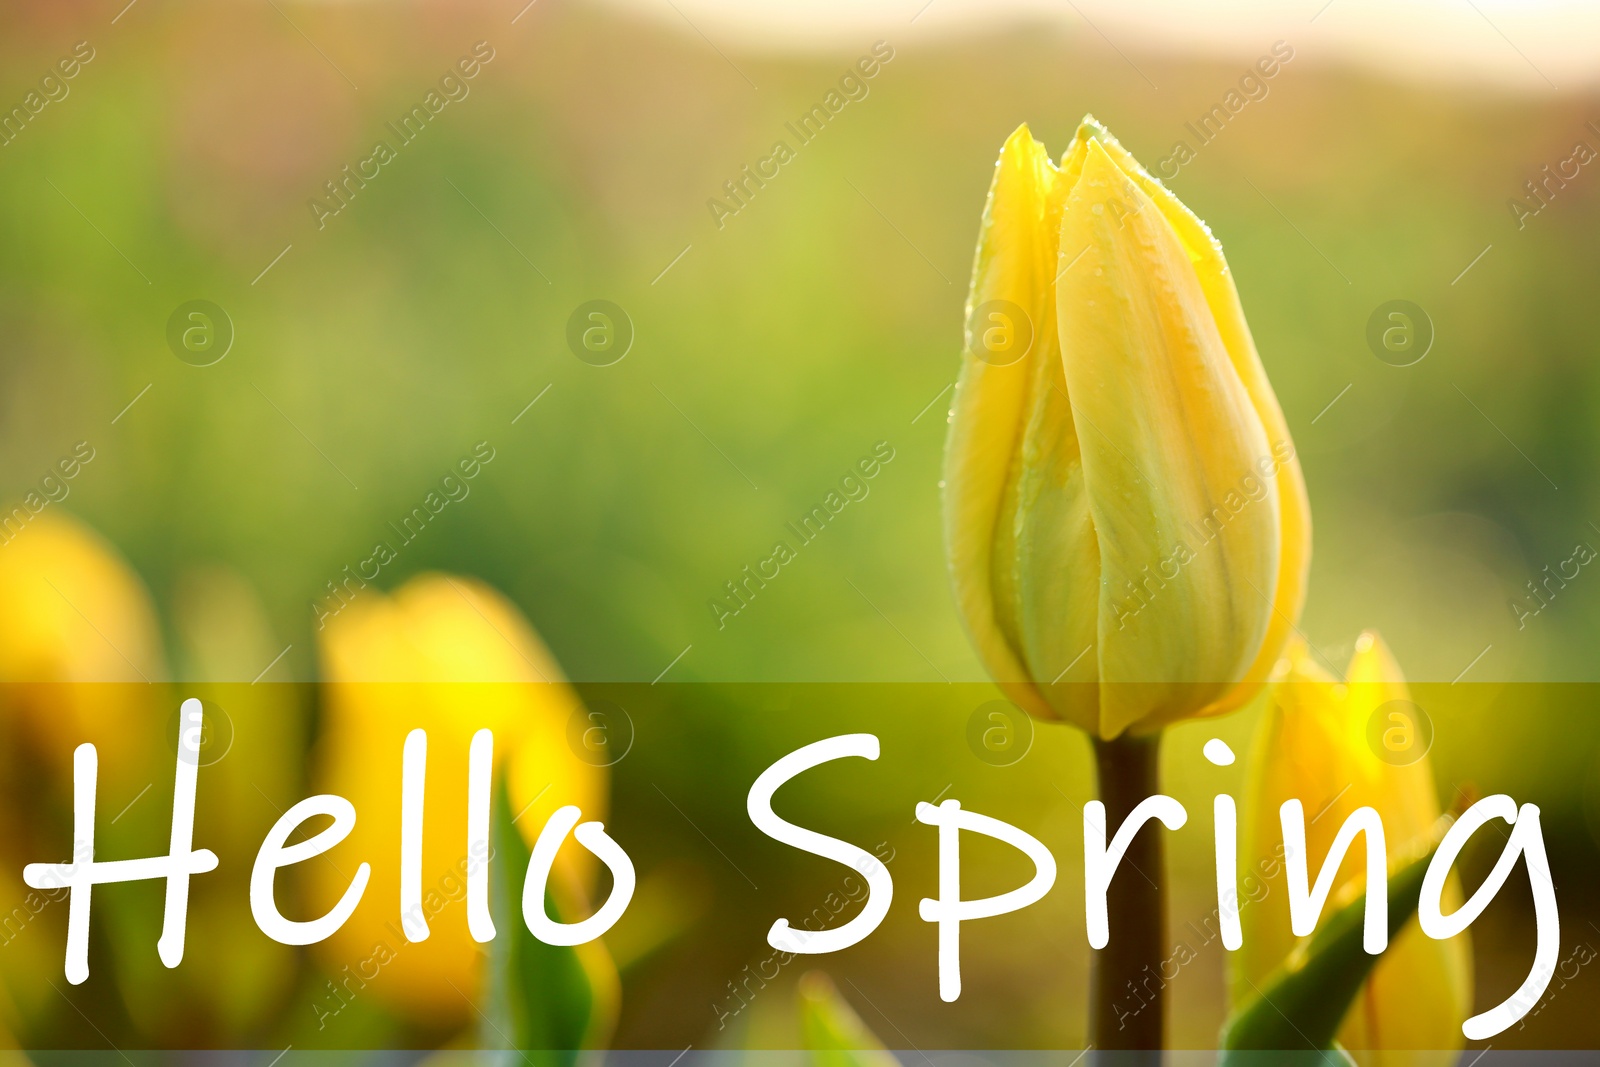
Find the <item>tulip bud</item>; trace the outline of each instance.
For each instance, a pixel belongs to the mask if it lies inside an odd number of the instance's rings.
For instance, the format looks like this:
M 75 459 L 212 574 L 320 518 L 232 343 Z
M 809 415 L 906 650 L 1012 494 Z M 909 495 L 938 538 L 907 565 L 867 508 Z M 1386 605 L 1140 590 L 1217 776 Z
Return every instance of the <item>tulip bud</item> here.
M 985 666 L 1011 697 L 1036 716 L 1064 719 L 1103 739 L 1238 707 L 1264 682 L 1301 607 L 1309 549 L 1309 513 L 1300 469 L 1282 415 L 1255 350 L 1222 252 L 1206 227 L 1092 119 L 1085 119 L 1058 167 L 1022 126 L 1002 148 L 986 207 L 968 302 L 968 343 L 951 415 L 945 463 L 944 507 L 947 553 L 960 612 Z
M 1294 642 L 1280 676 L 1273 682 L 1256 738 L 1241 860 L 1243 948 L 1230 956 L 1237 1001 L 1249 1000 L 1294 948 L 1283 865 L 1280 808 L 1285 801 L 1299 798 L 1306 813 L 1308 868 L 1315 876 L 1346 817 L 1367 805 L 1380 814 L 1392 862 L 1432 833 L 1441 811 L 1426 753 L 1407 763 L 1382 748 L 1384 729 L 1418 730 L 1417 713 L 1398 665 L 1375 633 L 1361 635 L 1342 684 L 1311 660 L 1302 642 Z M 1339 1031 L 1339 1042 L 1352 1050 L 1391 1050 L 1374 1062 L 1389 1064 L 1451 1063 L 1462 1042 L 1460 1026 L 1472 1005 L 1470 947 L 1466 933 L 1442 942 L 1427 938 L 1413 916 L 1384 951 Z M 1365 867 L 1357 848 L 1342 869 L 1330 899 L 1343 899 L 1365 887 Z M 1446 897 L 1446 911 L 1461 906 L 1460 888 L 1453 874 Z M 1371 721 L 1381 711 L 1380 730 Z
M 310 865 L 318 914 L 343 893 L 358 862 L 371 863 L 371 879 L 359 907 L 335 935 L 315 947 L 326 971 L 338 978 L 351 967 L 357 988 L 351 991 L 440 1026 L 465 1024 L 474 1016 L 468 998 L 480 991 L 484 956 L 470 936 L 464 899 L 467 871 L 484 859 L 469 855 L 466 836 L 469 746 L 479 728 L 493 730 L 496 776 L 505 774 L 518 831 L 531 846 L 549 814 L 565 804 L 579 805 L 585 820 L 604 820 L 606 771 L 580 759 L 568 745 L 568 720 L 579 704 L 555 661 L 517 609 L 492 589 L 469 578 L 423 574 L 388 597 L 366 588 L 326 625 L 321 642 L 325 689 L 324 730 L 317 775 L 318 790 L 346 797 L 359 812 L 355 828 L 326 861 Z M 400 913 L 400 809 L 403 746 L 411 729 L 427 731 L 421 890 L 429 937 L 414 943 L 405 940 Z M 569 843 L 557 856 L 553 890 L 593 876 L 595 865 L 587 850 Z M 328 1000 L 327 1011 L 337 1011 L 342 997 Z

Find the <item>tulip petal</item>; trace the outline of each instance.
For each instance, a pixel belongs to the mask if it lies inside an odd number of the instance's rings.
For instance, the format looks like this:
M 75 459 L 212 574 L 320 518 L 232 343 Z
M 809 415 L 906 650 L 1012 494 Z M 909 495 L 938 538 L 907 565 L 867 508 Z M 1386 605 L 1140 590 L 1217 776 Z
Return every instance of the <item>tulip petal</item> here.
M 1257 692 L 1276 664 L 1304 603 L 1311 549 L 1309 500 L 1301 468 L 1280 406 L 1268 380 L 1252 338 L 1232 276 L 1220 246 L 1204 222 L 1136 161 L 1124 147 L 1091 117 L 1086 117 L 1077 135 L 1077 141 L 1096 140 L 1129 179 L 1148 195 L 1177 233 L 1195 269 L 1225 347 L 1263 425 L 1271 450 L 1282 528 L 1274 610 L 1265 638 L 1244 682 L 1207 711 L 1217 714 L 1238 708 Z
M 1286 799 L 1300 798 L 1308 819 L 1307 852 L 1314 873 L 1348 814 L 1363 806 L 1374 806 L 1382 816 L 1392 857 L 1433 830 L 1440 811 L 1427 759 L 1400 766 L 1380 758 L 1373 746 L 1371 719 L 1393 701 L 1409 701 L 1409 691 L 1396 661 L 1376 634 L 1362 634 L 1342 684 L 1309 659 L 1303 641 L 1290 647 L 1286 673 L 1270 690 L 1252 759 L 1254 770 L 1244 853 L 1256 863 L 1246 871 L 1263 882 L 1263 896 L 1240 913 L 1246 925 L 1243 949 L 1232 958 L 1235 1001 L 1245 1002 L 1294 949 L 1281 864 L 1278 809 Z M 1376 966 L 1338 1033 L 1346 1048 L 1379 1050 L 1367 1062 L 1382 1064 L 1449 1063 L 1450 1056 L 1429 1059 L 1409 1050 L 1450 1050 L 1461 1046 L 1459 1024 L 1471 1008 L 1471 947 L 1464 936 L 1439 942 L 1425 937 L 1414 919 L 1404 926 Z M 1349 893 L 1364 876 L 1364 860 L 1352 849 L 1336 878 L 1335 894 Z M 1446 891 L 1446 911 L 1460 905 L 1460 885 L 1452 875 Z
M 1460 1044 L 1459 1021 L 1470 1012 L 1471 943 L 1464 937 L 1438 941 L 1426 937 L 1415 920 L 1407 925 L 1378 965 L 1339 1034 L 1347 1047 L 1380 1050 L 1456 1049 Z M 1382 746 L 1390 729 L 1411 743 L 1421 743 L 1409 688 L 1391 651 L 1375 632 L 1360 635 L 1346 673 L 1347 697 L 1346 730 L 1370 771 L 1363 803 L 1374 805 L 1383 815 L 1386 831 L 1394 842 L 1405 842 L 1427 832 L 1441 813 L 1430 763 L 1424 758 L 1402 766 L 1379 760 L 1373 749 L 1372 719 L 1378 716 L 1377 743 Z M 1375 1056 L 1373 1064 L 1450 1063 L 1451 1056 L 1442 1054 L 1427 1062 L 1408 1052 Z M 1451 911 L 1462 902 L 1459 883 L 1453 875 L 1447 886 L 1445 907 Z M 1398 1011 L 1393 1005 L 1410 1002 L 1416 1010 Z
M 1239 707 L 1257 690 L 1278 659 L 1303 599 L 1309 529 L 1304 488 L 1280 411 L 1260 366 L 1221 252 L 1207 229 L 1091 119 L 1085 119 L 1056 167 L 1024 126 L 1002 148 L 984 217 L 967 308 L 968 346 L 951 413 L 944 486 L 946 544 L 958 606 L 981 660 L 1002 688 L 1035 715 L 1064 719 L 1102 737 Z M 1021 359 L 1002 364 L 976 340 L 1004 336 L 1012 320 L 1028 326 L 1033 345 Z
M 154 732 L 164 720 L 166 697 L 148 683 L 166 680 L 160 627 L 146 587 L 117 550 L 94 530 L 53 506 L 5 543 L 0 559 L 0 614 L 7 624 L 0 636 L 0 681 L 7 683 L 0 736 L 0 773 L 10 760 L 37 760 L 59 780 L 72 781 L 73 745 L 59 743 L 63 736 L 117 750 L 124 758 L 103 761 L 100 790 L 107 792 L 124 787 L 123 778 L 139 775 L 144 755 L 161 742 Z
M 1341 812 L 1336 808 L 1347 794 L 1350 781 L 1341 755 L 1349 746 L 1343 727 L 1344 709 L 1338 681 L 1311 658 L 1303 641 L 1295 640 L 1286 653 L 1287 670 L 1265 699 L 1249 763 L 1253 771 L 1249 790 L 1243 805 L 1247 820 L 1242 830 L 1246 875 L 1260 878 L 1266 889 L 1240 913 L 1245 930 L 1242 949 L 1230 958 L 1235 1004 L 1254 998 L 1251 982 L 1258 986 L 1281 965 L 1297 941 L 1291 930 L 1285 878 L 1282 869 L 1280 807 L 1289 798 L 1301 799 L 1308 823 L 1307 848 L 1313 862 L 1321 861 L 1344 819 L 1360 802 Z M 1346 872 L 1360 871 L 1353 860 Z
M 1054 217 L 1059 210 L 1054 168 L 1044 147 L 1022 126 L 1006 141 L 996 165 L 975 260 L 967 312 L 969 323 L 977 307 L 1001 299 L 1021 309 L 1034 333 L 1034 348 L 1018 362 L 997 366 L 966 351 L 954 396 L 946 450 L 944 527 L 952 580 L 962 619 L 987 669 L 1012 697 L 1035 715 L 1055 716 L 1034 684 L 1018 643 L 1015 610 L 997 610 L 997 600 L 1015 605 L 1015 568 L 1005 552 L 996 550 L 996 539 L 1016 537 L 1005 505 L 1008 492 L 1014 497 L 1018 475 L 1013 469 L 1020 454 L 1032 382 L 1039 363 L 1054 346 L 1054 330 L 1037 330 L 1052 318 L 1049 295 L 1056 249 Z
M 1279 514 L 1275 487 L 1261 486 L 1259 499 L 1246 495 L 1246 481 L 1269 448 L 1265 431 L 1229 356 L 1188 253 L 1148 195 L 1123 173 L 1097 140 L 1089 140 L 1081 178 L 1070 194 L 1062 217 L 1061 248 L 1065 257 L 1082 248 L 1081 260 L 1057 282 L 1056 301 L 1065 376 L 1076 420 L 1101 562 L 1098 652 L 1101 685 L 1099 735 L 1112 738 L 1134 723 L 1153 725 L 1179 718 L 1227 694 L 1250 670 L 1269 626 L 1278 570 Z
M 1023 662 L 1057 715 L 1090 731 L 1097 727 L 1099 695 L 1095 662 L 1084 654 L 1097 642 L 1097 599 L 1093 594 L 1099 583 L 1100 557 L 1075 424 L 1058 349 L 1053 342 L 1054 324 L 1047 319 L 1046 329 L 1053 335 L 1047 358 L 1038 359 L 1020 455 L 1012 468 L 1002 513 L 1015 516 L 1010 530 L 996 534 L 996 610 L 1003 620 L 1009 615 L 1013 644 L 1022 652 Z M 1008 564 L 1013 573 L 1002 583 L 998 572 Z M 1067 667 L 1074 667 L 1074 677 L 1066 678 Z

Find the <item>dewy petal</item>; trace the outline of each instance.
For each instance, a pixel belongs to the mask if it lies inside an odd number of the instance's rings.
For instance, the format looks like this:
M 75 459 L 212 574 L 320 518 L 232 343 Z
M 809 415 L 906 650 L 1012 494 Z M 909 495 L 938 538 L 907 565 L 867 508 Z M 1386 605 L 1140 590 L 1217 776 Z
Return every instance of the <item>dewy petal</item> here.
M 1091 517 L 1076 424 L 1066 386 L 1054 302 L 1054 287 L 1061 274 L 1075 263 L 1059 248 L 1060 213 L 1067 195 L 1080 176 L 1087 145 L 1076 137 L 1064 154 L 1056 173 L 1045 226 L 1056 249 L 1048 292 L 1040 313 L 1040 338 L 1030 374 L 1030 392 L 1021 448 L 1011 467 L 1004 513 L 1011 515 L 1010 530 L 998 538 L 1015 564 L 1010 582 L 996 581 L 998 612 L 1005 617 L 1005 602 L 997 593 L 1008 590 L 1015 645 L 1043 695 L 1058 716 L 1092 733 L 1099 723 L 1098 660 L 1089 654 L 1098 640 L 1099 548 Z
M 1251 759 L 1252 783 L 1245 805 L 1244 875 L 1261 879 L 1259 898 L 1240 914 L 1246 926 L 1243 948 L 1231 960 L 1236 995 L 1247 1000 L 1296 944 L 1289 927 L 1281 854 L 1280 805 L 1291 797 L 1301 800 L 1308 823 L 1307 850 L 1313 875 L 1347 817 L 1358 808 L 1372 805 L 1383 818 L 1390 856 L 1394 858 L 1431 829 L 1440 812 L 1427 759 L 1401 767 L 1380 758 L 1372 745 L 1371 718 L 1392 701 L 1409 701 L 1409 693 L 1397 663 L 1374 633 L 1360 636 L 1343 685 L 1311 661 L 1302 642 L 1296 640 L 1287 655 L 1289 667 L 1284 678 L 1272 687 Z M 1347 1048 L 1373 1050 L 1372 1063 L 1453 1063 L 1454 1056 L 1400 1050 L 1449 1050 L 1461 1047 L 1459 1023 L 1471 1007 L 1470 946 L 1465 937 L 1438 941 L 1424 937 L 1414 917 L 1402 928 L 1372 973 L 1337 1036 Z M 1359 890 L 1366 869 L 1358 847 L 1342 863 L 1334 897 Z M 1459 907 L 1463 897 L 1454 876 L 1446 887 L 1446 911 Z
M 1269 690 L 1248 762 L 1251 772 L 1241 820 L 1241 888 L 1251 901 L 1240 913 L 1244 930 L 1243 947 L 1228 958 L 1234 1004 L 1254 1000 L 1263 982 L 1285 959 L 1298 941 L 1292 933 L 1283 866 L 1280 807 L 1289 798 L 1300 798 L 1308 824 L 1308 849 L 1314 874 L 1343 819 L 1359 802 L 1341 813 L 1323 808 L 1344 800 L 1351 784 L 1344 761 L 1343 704 L 1337 680 L 1310 659 L 1304 642 L 1296 638 L 1285 652 L 1287 671 Z M 1346 872 L 1358 870 L 1353 861 Z
M 1455 1050 L 1461 1044 L 1458 1023 L 1471 1009 L 1471 946 L 1465 937 L 1438 941 L 1426 937 L 1414 918 L 1402 931 L 1375 969 L 1339 1036 L 1350 1048 Z M 1416 730 L 1414 705 L 1400 668 L 1384 641 L 1372 632 L 1360 636 L 1346 676 L 1352 726 L 1362 729 L 1370 746 L 1373 734 L 1369 721 L 1378 717 L 1377 743 L 1382 744 L 1387 729 L 1412 730 L 1412 743 L 1421 743 L 1426 735 Z M 1429 760 L 1424 758 L 1404 766 L 1385 765 L 1367 801 L 1380 810 L 1391 842 L 1405 842 L 1427 832 L 1441 813 Z M 1458 880 L 1453 875 L 1447 885 L 1445 907 L 1452 910 L 1463 902 Z M 1439 1056 L 1437 1063 L 1453 1062 L 1449 1056 Z
M 1091 732 L 1098 727 L 1097 663 L 1087 655 L 1097 640 L 1100 560 L 1075 422 L 1068 397 L 1053 313 L 1045 315 L 1042 326 L 1045 344 L 1029 369 L 1031 384 L 1021 448 L 1009 472 L 1001 523 L 1010 529 L 996 534 L 996 614 L 1037 685 L 1057 715 Z M 1001 569 L 1012 571 L 1003 581 Z
M 1470 942 L 1464 937 L 1438 941 L 1425 937 L 1415 917 L 1407 923 L 1374 970 L 1339 1035 L 1346 1047 L 1397 1050 L 1423 1049 L 1454 1050 L 1461 1046 L 1459 1022 L 1471 1008 L 1470 975 Z M 1408 722 L 1392 718 L 1396 713 L 1415 720 L 1408 687 L 1398 663 L 1377 633 L 1365 632 L 1358 639 L 1346 675 L 1346 732 L 1357 737 L 1358 753 L 1373 769 L 1366 788 L 1339 817 L 1361 804 L 1371 804 L 1381 813 L 1392 854 L 1431 830 L 1440 813 L 1430 762 L 1424 758 L 1403 766 L 1376 758 L 1371 720 L 1378 716 L 1377 744 L 1382 744 L 1385 729 L 1407 729 Z M 1445 907 L 1453 911 L 1463 903 L 1459 884 L 1453 875 L 1447 886 Z M 1392 1054 L 1395 1062 L 1426 1062 L 1407 1053 Z M 1433 1060 L 1443 1065 L 1454 1061 L 1448 1053 Z M 1412 742 L 1419 742 L 1424 735 L 1413 731 Z
M 1311 548 L 1309 501 L 1300 464 L 1281 409 L 1254 344 L 1232 276 L 1220 247 L 1208 227 L 1091 117 L 1086 117 L 1078 132 L 1077 141 L 1097 140 L 1128 178 L 1147 194 L 1177 233 L 1195 269 L 1225 347 L 1263 425 L 1272 454 L 1282 529 L 1273 616 L 1262 644 L 1243 683 L 1207 710 L 1219 714 L 1240 707 L 1260 688 L 1279 658 L 1304 603 Z
M 1382 759 L 1381 752 L 1389 730 L 1399 731 L 1398 740 L 1422 745 L 1429 736 L 1417 721 L 1418 711 L 1401 670 L 1388 647 L 1374 631 L 1361 633 L 1346 673 L 1348 745 L 1358 753 L 1369 772 L 1364 777 L 1369 786 L 1369 801 L 1383 813 L 1387 833 L 1392 842 L 1409 842 L 1430 831 L 1441 813 L 1429 760 L 1419 758 L 1409 763 Z M 1417 754 L 1409 750 L 1401 755 L 1407 759 Z
M 1028 711 L 1050 717 L 1053 713 L 1034 684 L 1015 640 L 1014 562 L 996 549 L 996 539 L 1014 536 L 1010 513 L 1002 517 L 1008 491 L 1014 492 L 1012 468 L 1021 450 L 1034 367 L 1041 354 L 1037 328 L 1034 348 L 1023 361 L 996 366 L 965 352 L 952 405 L 944 475 L 944 528 L 952 580 L 961 617 L 988 671 Z M 999 157 L 984 214 L 967 309 L 969 323 L 975 308 L 993 300 L 1006 300 L 1019 307 L 1035 326 L 1052 317 L 1049 296 L 1056 247 L 1051 205 L 1056 173 L 1045 150 L 1023 125 L 1006 142 Z M 1008 606 L 1005 621 L 996 616 L 996 575 L 1005 586 L 1000 592 Z
M 1184 716 L 1227 695 L 1250 671 L 1268 630 L 1279 567 L 1279 514 L 1276 487 L 1247 481 L 1268 451 L 1267 435 L 1221 337 L 1191 257 L 1164 215 L 1093 138 L 1087 146 L 1082 172 L 1063 211 L 1060 247 L 1064 256 L 1083 255 L 1055 285 L 1065 380 L 1077 423 L 1101 570 L 1099 617 L 1100 737 L 1114 737 L 1133 724 L 1148 726 Z M 1263 490 L 1255 499 L 1245 493 L 1251 483 Z

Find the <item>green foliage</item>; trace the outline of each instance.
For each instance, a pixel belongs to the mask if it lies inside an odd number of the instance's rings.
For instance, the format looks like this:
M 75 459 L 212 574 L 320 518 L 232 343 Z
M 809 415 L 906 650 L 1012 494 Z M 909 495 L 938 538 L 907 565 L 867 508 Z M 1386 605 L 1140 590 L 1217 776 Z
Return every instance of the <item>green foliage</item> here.
M 484 1047 L 521 1051 L 520 1060 L 508 1056 L 506 1062 L 524 1062 L 533 1067 L 571 1067 L 590 1038 L 597 1013 L 597 994 L 582 960 L 575 948 L 547 945 L 532 937 L 521 915 L 522 886 L 531 853 L 514 824 L 504 776 L 497 779 L 492 816 L 491 910 L 497 934 L 489 947 L 488 989 L 483 1010 L 481 1040 Z M 561 916 L 553 893 L 547 892 L 545 906 L 552 918 Z
M 899 1067 L 899 1062 L 866 1026 L 824 973 L 813 971 L 802 977 L 799 986 L 799 1007 L 803 1042 L 810 1054 L 813 1067 Z
M 1246 1067 L 1258 1064 L 1315 1064 L 1348 1062 L 1348 1056 L 1338 1049 L 1333 1038 L 1363 984 L 1382 955 L 1369 955 L 1362 946 L 1366 894 L 1361 894 L 1338 909 L 1262 988 L 1257 997 L 1234 1014 L 1224 1025 L 1219 1044 L 1224 1051 L 1218 1067 Z M 1421 886 L 1435 848 L 1403 866 L 1388 879 L 1388 932 L 1391 942 L 1417 909 Z

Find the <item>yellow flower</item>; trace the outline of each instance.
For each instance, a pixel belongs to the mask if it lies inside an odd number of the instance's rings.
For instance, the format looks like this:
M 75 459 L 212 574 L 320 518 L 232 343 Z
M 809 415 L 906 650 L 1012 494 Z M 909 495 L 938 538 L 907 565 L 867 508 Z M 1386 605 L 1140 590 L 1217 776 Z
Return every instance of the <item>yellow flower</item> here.
M 345 891 L 357 862 L 370 862 L 373 874 L 360 905 L 337 934 L 316 946 L 323 966 L 337 985 L 437 1026 L 461 1025 L 476 1018 L 468 999 L 478 994 L 485 957 L 468 932 L 465 899 L 468 750 L 471 738 L 480 727 L 493 730 L 496 765 L 506 776 L 519 831 L 531 843 L 555 808 L 575 803 L 587 819 L 604 819 L 606 771 L 578 758 L 568 744 L 568 721 L 579 705 L 555 661 L 517 609 L 490 588 L 471 579 L 434 574 L 415 577 L 389 598 L 368 587 L 328 623 L 320 639 L 326 695 L 325 728 L 318 759 L 317 788 L 348 798 L 357 809 L 357 826 L 326 862 L 315 864 L 310 914 L 321 914 Z M 399 918 L 399 871 L 401 756 L 405 736 L 416 727 L 428 731 L 422 886 L 430 937 L 419 943 L 406 943 Z M 574 885 L 594 872 L 593 856 L 569 841 L 558 856 L 556 882 Z M 331 992 L 323 1010 L 338 1010 L 341 997 Z
M 137 751 L 158 740 L 151 733 L 160 722 L 146 683 L 166 680 L 158 627 L 146 588 L 112 546 L 87 527 L 51 507 L 0 548 L 0 615 L 6 622 L 0 637 L 0 681 L 9 683 L 5 692 L 7 726 L 20 732 L 19 744 L 42 760 L 70 790 L 73 750 L 78 743 L 95 742 L 123 754 L 131 744 Z M 138 762 L 121 756 L 116 760 L 102 759 L 101 775 L 115 773 L 111 765 Z
M 968 303 L 969 339 L 953 406 L 945 462 L 944 535 L 959 608 L 984 664 L 1013 699 L 1037 716 L 1065 719 L 1102 738 L 1239 707 L 1267 678 L 1302 604 L 1309 551 L 1309 514 L 1301 473 L 1282 415 L 1253 345 L 1226 262 L 1209 229 L 1088 117 L 1057 166 L 1024 125 L 1002 148 L 985 212 Z
M 60 974 L 62 947 L 46 930 L 57 929 L 66 905 L 24 885 L 20 876 L 24 863 L 65 857 L 72 847 L 60 824 L 40 821 L 40 811 L 70 810 L 73 792 L 73 752 L 80 743 L 94 742 L 100 755 L 97 789 L 102 834 L 108 820 L 146 788 L 151 767 L 172 766 L 162 731 L 176 708 L 161 684 L 166 678 L 157 622 L 146 588 L 112 546 L 53 504 L 0 546 L 0 776 L 0 900 L 6 901 L 6 917 L 39 915 L 5 945 L 20 1036 L 60 1004 L 50 986 L 34 976 Z M 148 802 L 123 823 L 122 831 L 158 810 Z M 96 910 L 96 923 L 105 922 L 104 905 Z
M 1415 746 L 1427 744 L 1430 734 L 1410 700 L 1408 687 L 1390 651 L 1374 633 L 1361 636 L 1342 684 L 1311 660 L 1302 642 L 1292 646 L 1282 676 L 1273 683 L 1256 738 L 1244 831 L 1241 923 L 1244 928 L 1243 948 L 1232 956 L 1236 1000 L 1247 1000 L 1294 947 L 1282 861 L 1281 804 L 1299 798 L 1306 814 L 1308 866 L 1313 879 L 1346 817 L 1368 805 L 1380 812 L 1391 859 L 1431 832 L 1441 813 L 1426 752 L 1410 763 Z M 1392 1067 L 1455 1062 L 1449 1051 L 1462 1047 L 1461 1022 L 1471 1012 L 1471 950 L 1465 935 L 1441 942 L 1426 938 L 1414 916 L 1391 942 L 1355 1002 L 1337 1037 L 1350 1050 L 1373 1050 L 1370 1055 L 1357 1053 L 1367 1067 Z M 1359 845 L 1348 853 L 1330 900 L 1365 889 L 1365 859 Z M 1445 911 L 1460 906 L 1459 888 L 1452 875 Z

